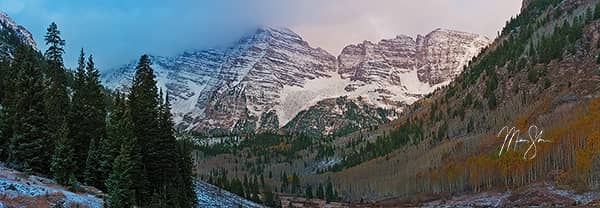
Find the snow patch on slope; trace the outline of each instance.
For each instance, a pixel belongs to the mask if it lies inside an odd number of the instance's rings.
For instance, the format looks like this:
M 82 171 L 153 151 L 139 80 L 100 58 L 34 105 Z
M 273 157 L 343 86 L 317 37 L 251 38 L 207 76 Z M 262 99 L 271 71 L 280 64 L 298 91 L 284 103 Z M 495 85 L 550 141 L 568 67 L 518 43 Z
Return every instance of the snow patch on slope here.
M 250 201 L 238 196 L 234 194 L 202 181 L 195 181 L 197 200 L 198 198 L 198 208 L 237 208 L 241 207 L 246 208 L 262 208 L 263 206 Z
M 380 107 L 393 109 L 398 106 L 385 102 L 387 100 L 404 103 L 409 105 L 418 100 L 420 98 L 413 95 L 422 95 L 430 93 L 440 87 L 447 85 L 449 81 L 433 86 L 418 80 L 417 70 L 411 70 L 400 75 L 403 85 L 389 85 L 378 83 L 367 83 L 360 81 L 347 79 L 343 79 L 338 73 L 329 73 L 327 77 L 323 77 L 306 81 L 304 86 L 293 86 L 285 85 L 283 88 L 277 101 L 279 105 L 275 106 L 279 121 L 280 127 L 282 127 L 295 117 L 298 113 L 315 105 L 321 100 L 346 96 L 353 98 L 361 97 L 370 103 Z M 388 90 L 389 94 L 383 93 L 378 90 Z M 348 87 L 355 87 L 356 89 L 348 91 Z

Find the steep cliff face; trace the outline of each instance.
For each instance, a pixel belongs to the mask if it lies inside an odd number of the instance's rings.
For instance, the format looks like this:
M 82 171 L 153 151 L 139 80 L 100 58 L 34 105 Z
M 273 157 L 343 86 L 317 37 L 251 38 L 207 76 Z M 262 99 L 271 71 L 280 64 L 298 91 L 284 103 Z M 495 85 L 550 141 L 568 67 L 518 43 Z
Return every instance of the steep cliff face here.
M 470 59 L 464 57 L 473 57 L 477 55 L 482 48 L 488 45 L 492 41 L 485 37 L 473 34 L 449 30 L 438 29 L 425 36 L 421 36 L 417 37 L 417 55 L 416 55 L 419 80 L 432 85 L 451 82 L 461 72 Z
M 321 123 L 338 124 L 326 128 L 348 128 L 347 123 L 338 121 L 342 117 L 318 107 L 320 113 L 331 115 L 323 117 L 324 121 L 310 120 L 318 117 L 306 116 L 295 119 L 299 112 L 307 110 L 323 100 L 345 96 L 354 101 L 361 95 L 361 105 L 366 104 L 380 112 L 387 112 L 382 118 L 378 113 L 367 117 L 377 120 L 373 126 L 391 119 L 407 105 L 446 83 L 461 71 L 462 66 L 488 43 L 488 39 L 478 35 L 439 29 L 425 36 L 416 39 L 406 36 L 400 36 L 374 44 L 367 41 L 346 47 L 338 58 L 319 48 L 313 48 L 297 34 L 288 29 L 264 27 L 245 37 L 230 48 L 203 50 L 185 53 L 173 58 L 152 56 L 153 64 L 160 86 L 168 91 L 174 102 L 173 109 L 179 129 L 203 132 L 248 132 L 274 130 L 284 127 L 292 120 L 305 125 L 287 125 L 287 130 L 306 132 L 310 129 L 326 129 Z M 135 62 L 104 74 L 103 80 L 109 87 L 125 89 L 134 74 Z M 309 127 L 305 124 L 318 125 Z
M 400 85 L 401 83 L 398 75 L 416 68 L 418 60 L 416 60 L 416 52 L 417 46 L 416 42 L 413 38 L 406 36 L 398 36 L 393 39 L 383 40 L 375 44 L 368 41 L 355 45 L 351 45 L 344 48 L 338 58 L 339 64 L 339 72 L 342 78 L 348 78 L 352 80 L 357 80 L 369 83 L 374 83 Z
M 403 85 L 410 85 L 410 83 L 403 83 L 403 75 L 412 71 L 418 71 L 418 81 L 431 85 L 435 85 L 452 80 L 462 71 L 462 67 L 468 62 L 469 58 L 475 56 L 481 49 L 491 43 L 489 39 L 479 35 L 450 30 L 438 29 L 424 36 L 419 35 L 416 39 L 406 36 L 398 36 L 393 39 L 383 40 L 375 44 L 367 41 L 356 45 L 350 45 L 344 49 L 338 59 L 340 64 L 340 73 L 342 77 L 371 83 L 376 82 L 380 84 Z

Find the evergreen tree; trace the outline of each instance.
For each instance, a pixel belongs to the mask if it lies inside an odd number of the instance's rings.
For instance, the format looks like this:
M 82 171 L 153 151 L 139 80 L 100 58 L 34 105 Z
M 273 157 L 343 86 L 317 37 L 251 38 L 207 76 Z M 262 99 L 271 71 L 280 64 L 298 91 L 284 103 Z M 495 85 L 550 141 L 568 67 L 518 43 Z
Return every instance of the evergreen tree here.
M 195 191 L 194 193 L 193 172 L 193 166 L 191 156 L 191 149 L 194 145 L 192 141 L 186 138 L 176 141 L 173 139 L 176 143 L 176 156 L 176 180 L 174 185 L 176 192 L 175 204 L 181 207 L 194 207 L 197 201 Z M 173 122 L 171 118 L 169 97 L 168 92 L 165 97 L 165 101 L 162 107 L 161 113 L 162 117 L 161 121 L 167 128 L 172 130 L 173 126 Z
M 149 56 L 144 54 L 139 60 L 129 96 L 130 113 L 133 125 L 133 132 L 140 145 L 141 151 L 142 165 L 144 172 L 145 180 L 152 182 L 146 186 L 147 193 L 140 193 L 140 200 L 143 202 L 148 202 L 151 196 L 157 196 L 154 204 L 164 205 L 170 207 L 186 207 L 190 204 L 184 204 L 178 199 L 187 198 L 187 196 L 182 196 L 184 191 L 189 196 L 190 190 L 177 191 L 181 189 L 180 184 L 182 176 L 177 171 L 184 166 L 177 167 L 182 163 L 178 161 L 181 157 L 178 154 L 177 144 L 174 134 L 173 123 L 170 112 L 170 105 L 167 99 L 162 103 L 162 96 L 159 96 L 154 75 Z
M 336 200 L 336 199 L 332 182 L 329 180 L 326 187 L 325 196 L 326 201 L 329 202 Z
M 284 172 L 282 176 L 281 177 L 281 181 L 282 183 L 281 188 L 281 192 L 287 192 L 289 191 L 288 186 L 288 180 L 287 173 Z
M 594 9 L 593 19 L 595 20 L 600 18 L 600 3 L 596 4 L 596 5 Z
M 57 141 L 51 163 L 51 171 L 54 178 L 59 184 L 66 185 L 73 185 L 75 178 L 76 170 L 73 155 L 73 149 L 71 146 L 71 141 L 66 137 L 62 137 L 61 140 Z M 65 124 L 61 130 L 65 133 L 67 127 Z
M 156 184 L 151 187 L 148 183 L 144 183 L 147 187 L 143 187 L 143 192 L 137 194 L 140 202 L 146 202 L 150 201 L 151 192 L 156 190 L 156 186 L 162 182 L 154 179 L 157 177 L 151 173 L 157 170 L 152 153 L 154 147 L 151 146 L 155 138 L 159 137 L 158 125 L 158 99 L 156 83 L 149 57 L 144 54 L 140 59 L 137 66 L 134 78 L 129 95 L 129 104 L 131 119 L 133 126 L 132 130 L 140 145 L 142 170 L 144 170 L 142 178 Z
M 48 122 L 49 138 L 44 142 L 45 147 L 48 151 L 41 155 L 46 161 L 50 162 L 54 147 L 55 141 L 66 140 L 68 135 L 68 128 L 63 128 L 67 123 L 66 116 L 69 109 L 69 99 L 66 86 L 66 72 L 64 68 L 62 56 L 64 52 L 65 41 L 60 36 L 60 32 L 56 24 L 52 23 L 47 30 L 45 37 L 45 41 L 48 48 L 44 54 L 47 61 L 47 73 L 48 77 L 45 91 L 45 105 Z M 47 169 L 40 171 L 43 173 L 48 173 Z
M 325 199 L 325 195 L 323 189 L 323 187 L 321 183 L 319 183 L 319 184 L 316 191 L 316 197 L 320 199 Z
M 9 68 L 10 66 L 8 61 L 3 59 L 4 60 L 0 60 L 0 103 L 5 99 L 5 95 L 7 91 L 7 87 L 9 86 L 8 81 L 10 80 L 5 77 L 9 76 L 10 69 Z
M 106 111 L 105 100 L 102 86 L 100 82 L 100 75 L 99 71 L 95 66 L 92 55 L 88 56 L 88 61 L 86 65 L 86 85 L 87 95 L 85 100 L 91 111 L 90 117 L 90 121 L 92 128 L 89 129 L 93 132 L 90 133 L 95 137 L 92 137 L 92 139 L 99 140 L 105 137 L 106 133 L 106 122 L 105 124 L 106 116 Z
M 140 200 L 139 193 L 144 193 L 146 179 L 141 175 L 142 173 L 140 149 L 132 130 L 132 124 L 129 116 L 129 112 L 125 101 L 121 94 L 117 94 L 114 102 L 115 108 L 111 114 L 108 126 L 108 135 L 111 140 L 120 142 L 119 153 L 112 165 L 112 170 L 106 182 L 106 186 L 108 191 L 108 203 L 110 207 L 130 207 L 134 204 L 143 204 Z
M 101 154 L 99 146 L 95 140 L 91 140 L 85 166 L 84 175 L 85 183 L 88 185 L 100 188 L 102 189 L 104 187 L 103 180 L 101 174 L 102 171 L 100 161 Z
M 74 149 L 74 157 L 75 167 L 77 168 L 76 173 L 79 178 L 83 179 L 83 174 L 86 163 L 88 150 L 90 143 L 90 137 L 86 130 L 89 125 L 87 123 L 87 114 L 88 106 L 86 106 L 85 98 L 86 90 L 85 55 L 84 50 L 81 49 L 78 61 L 78 66 L 76 70 L 72 86 L 73 93 L 72 96 L 72 105 L 69 114 L 69 123 L 70 129 L 69 136 L 72 140 L 72 146 Z
M 188 139 L 182 139 L 178 141 L 178 152 L 180 156 L 178 163 L 179 172 L 177 185 L 178 189 L 178 193 L 179 201 L 182 206 L 180 207 L 194 207 L 197 203 L 197 199 L 196 194 L 194 190 L 193 173 L 193 166 L 191 156 L 192 147 L 194 146 L 192 141 Z
M 300 193 L 301 193 L 300 186 L 300 181 L 299 177 L 295 172 L 292 176 L 292 190 L 291 192 L 295 194 Z
M 0 161 L 6 161 L 8 157 L 8 148 L 12 134 L 10 128 L 9 121 L 10 119 L 7 106 L 11 106 L 10 102 L 14 100 L 12 96 L 14 93 L 13 87 L 16 76 L 15 70 L 11 70 L 10 66 L 10 62 L 7 60 L 2 60 L 0 63 Z
M 89 141 L 90 147 L 88 149 L 84 174 L 85 178 L 85 182 L 98 188 L 104 189 L 105 181 L 108 177 L 111 164 L 109 164 L 114 158 L 116 154 L 111 149 L 117 148 L 111 146 L 107 141 L 106 136 L 105 121 L 106 113 L 103 94 L 99 79 L 99 74 L 98 70 L 95 66 L 92 55 L 90 55 L 86 67 L 85 78 L 83 90 L 83 104 L 86 108 L 84 111 L 87 117 L 79 121 L 81 126 L 83 121 L 86 124 L 79 130 L 83 130 L 80 135 L 84 136 L 81 141 Z
M 114 162 L 112 172 L 107 180 L 106 185 L 108 192 L 108 196 L 107 203 L 109 207 L 120 208 L 125 208 L 132 207 L 135 202 L 134 182 L 132 176 L 131 170 L 134 165 L 131 156 L 132 149 L 130 145 L 124 144 L 121 148 L 120 153 Z
M 62 66 L 63 64 L 63 60 L 62 55 L 64 54 L 64 50 L 63 48 L 65 44 L 65 42 L 60 36 L 60 32 L 56 23 L 52 22 L 47 29 L 47 31 L 44 37 L 46 42 L 46 45 L 48 45 L 48 48 L 44 54 L 44 55 L 49 62 Z
M 311 184 L 310 186 L 309 184 L 305 191 L 305 197 L 310 199 L 313 198 L 313 192 Z
M 17 47 L 14 57 L 13 69 L 17 73 L 13 90 L 14 94 L 11 96 L 11 100 L 7 106 L 3 106 L 3 110 L 7 115 L 11 133 L 9 148 L 9 165 L 19 170 L 34 171 L 44 173 L 48 173 L 50 159 L 47 157 L 54 147 L 49 145 L 47 140 L 49 136 L 47 116 L 44 105 L 43 93 L 44 89 L 43 80 L 43 76 L 34 56 L 34 51 L 30 48 L 22 45 Z
M 88 176 L 85 179 L 86 183 L 93 184 L 98 188 L 104 189 L 104 181 L 107 177 L 111 168 L 111 164 L 117 154 L 119 147 L 108 142 L 106 138 L 106 111 L 103 90 L 99 80 L 99 73 L 93 61 L 91 54 L 84 65 L 85 55 L 82 48 L 80 55 L 78 68 L 75 73 L 75 77 L 73 85 L 73 97 L 72 108 L 70 115 L 71 138 L 73 138 L 76 152 L 77 163 L 79 167 L 85 167 L 85 171 L 79 171 L 80 177 L 82 172 Z M 92 150 L 91 145 L 95 145 Z
M 149 155 L 153 160 L 151 167 L 155 167 L 155 169 L 148 169 L 152 170 L 151 174 L 156 177 L 156 181 L 163 184 L 170 184 L 174 185 L 175 181 L 171 181 L 178 176 L 178 172 L 177 167 L 179 155 L 178 156 L 177 143 L 174 134 L 174 123 L 171 117 L 171 109 L 168 97 L 163 100 L 162 89 L 159 95 L 159 112 L 158 124 L 159 136 L 152 141 L 152 146 L 154 147 Z

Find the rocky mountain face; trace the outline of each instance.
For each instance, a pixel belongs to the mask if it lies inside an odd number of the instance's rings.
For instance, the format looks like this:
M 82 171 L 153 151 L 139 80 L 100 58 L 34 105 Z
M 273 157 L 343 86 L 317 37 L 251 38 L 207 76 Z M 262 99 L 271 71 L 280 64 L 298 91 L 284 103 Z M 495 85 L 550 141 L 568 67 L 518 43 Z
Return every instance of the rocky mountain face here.
M 157 76 L 160 87 L 167 90 L 172 97 L 175 119 L 180 128 L 191 130 L 222 129 L 226 130 L 235 129 L 255 129 L 263 127 L 268 129 L 280 127 L 276 117 L 269 122 L 259 118 L 268 116 L 275 106 L 279 105 L 278 99 L 284 86 L 303 86 L 306 80 L 331 76 L 336 71 L 335 58 L 322 49 L 312 48 L 296 34 L 289 30 L 277 30 L 269 28 L 260 28 L 253 34 L 242 39 L 232 48 L 197 51 L 183 54 L 174 58 L 160 57 L 153 57 L 153 67 Z M 105 75 L 104 80 L 107 85 L 116 88 L 122 88 L 129 83 L 134 72 L 135 62 L 132 63 Z
M 0 56 L 10 55 L 16 44 L 21 43 L 29 46 L 36 50 L 37 50 L 36 45 L 31 33 L 27 29 L 20 25 L 19 25 L 13 20 L 5 13 L 0 11 Z
M 303 133 L 310 135 L 341 135 L 349 133 L 361 128 L 389 122 L 391 117 L 397 117 L 396 112 L 392 109 L 385 109 L 378 107 L 366 102 L 362 97 L 351 98 L 344 96 L 342 97 L 330 98 L 322 100 L 305 110 L 301 111 L 290 121 L 282 128 L 289 131 L 301 129 Z
M 377 125 L 393 119 L 402 108 L 448 82 L 461 72 L 462 66 L 491 41 L 487 38 L 474 34 L 438 29 L 425 36 L 420 36 L 415 39 L 405 36 L 401 36 L 375 44 L 367 41 L 346 47 L 338 58 L 319 48 L 313 48 L 297 34 L 288 29 L 264 27 L 245 37 L 229 48 L 201 50 L 184 53 L 175 57 L 152 56 L 153 63 L 159 86 L 167 91 L 173 100 L 173 111 L 178 128 L 191 131 L 217 133 L 268 131 L 284 128 L 289 131 L 335 133 L 334 129 L 361 128 L 371 125 Z M 126 89 L 134 74 L 135 61 L 127 65 L 104 73 L 103 80 L 108 87 L 115 89 Z M 346 109 L 340 107 L 349 105 L 358 106 L 358 115 L 350 118 L 344 114 Z M 338 102 L 342 96 L 344 105 Z
M 475 55 L 491 41 L 487 38 L 474 34 L 448 30 L 438 29 L 424 36 L 419 35 L 416 39 L 406 36 L 398 36 L 393 39 L 383 40 L 375 44 L 368 41 L 355 45 L 345 47 L 339 57 L 339 72 L 343 78 L 349 78 L 353 80 L 359 80 L 368 83 L 411 86 L 410 80 L 404 78 L 405 74 L 416 71 L 418 76 L 418 81 L 431 85 L 435 85 L 452 80 L 462 71 L 462 67 Z

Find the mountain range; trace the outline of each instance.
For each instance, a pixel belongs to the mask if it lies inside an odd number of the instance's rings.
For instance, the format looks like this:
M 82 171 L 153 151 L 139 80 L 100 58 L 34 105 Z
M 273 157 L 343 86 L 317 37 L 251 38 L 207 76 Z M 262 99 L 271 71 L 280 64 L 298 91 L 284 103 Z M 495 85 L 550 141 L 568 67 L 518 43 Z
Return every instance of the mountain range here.
M 346 46 L 337 58 L 323 49 L 311 47 L 300 35 L 286 28 L 260 27 L 253 33 L 242 38 L 230 47 L 186 52 L 174 57 L 151 56 L 159 87 L 167 91 L 173 103 L 173 112 L 179 129 L 198 132 L 221 133 L 246 133 L 283 130 L 318 135 L 340 134 L 388 122 L 398 117 L 403 108 L 436 89 L 446 85 L 463 70 L 463 66 L 492 41 L 480 35 L 451 30 L 437 29 L 427 35 L 414 38 L 403 35 L 373 43 L 369 41 Z M 136 62 L 104 72 L 103 83 L 110 88 L 125 90 L 133 75 Z

